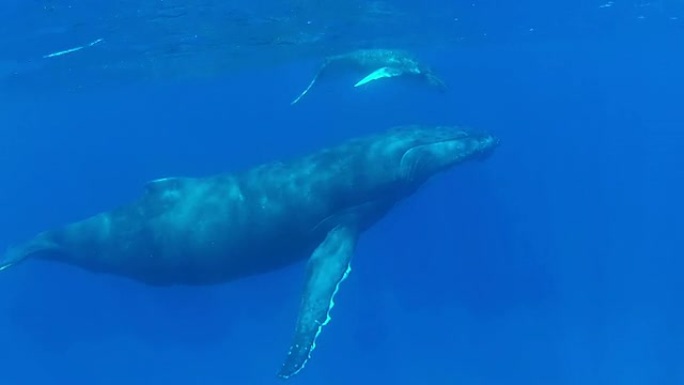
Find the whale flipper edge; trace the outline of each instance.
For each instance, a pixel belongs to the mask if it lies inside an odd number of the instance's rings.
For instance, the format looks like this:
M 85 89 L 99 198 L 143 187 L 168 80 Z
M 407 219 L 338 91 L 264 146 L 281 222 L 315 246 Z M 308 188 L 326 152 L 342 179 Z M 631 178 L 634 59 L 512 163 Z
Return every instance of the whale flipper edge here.
M 334 305 L 334 297 L 338 291 L 341 284 L 351 271 L 350 263 L 353 255 L 358 235 L 357 231 L 352 227 L 341 225 L 332 229 L 327 235 L 325 239 L 313 252 L 308 262 L 308 269 L 305 287 L 301 302 L 300 309 L 293 340 L 286 358 L 278 374 L 280 378 L 286 379 L 295 375 L 303 369 L 316 346 L 316 340 L 331 319 L 330 312 Z
M 379 79 L 385 78 L 389 78 L 399 76 L 405 73 L 401 70 L 396 68 L 390 67 L 382 67 L 369 74 L 354 85 L 354 87 L 358 87 Z

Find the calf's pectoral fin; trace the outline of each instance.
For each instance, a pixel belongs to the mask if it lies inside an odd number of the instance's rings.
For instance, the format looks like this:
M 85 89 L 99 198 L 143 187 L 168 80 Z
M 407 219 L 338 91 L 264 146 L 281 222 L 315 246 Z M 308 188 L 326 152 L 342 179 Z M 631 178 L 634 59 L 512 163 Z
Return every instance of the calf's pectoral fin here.
M 400 75 L 404 72 L 399 69 L 392 67 L 382 67 L 369 74 L 354 85 L 354 87 L 358 87 L 378 79 L 395 77 Z
M 307 277 L 301 303 L 293 340 L 286 358 L 278 374 L 279 377 L 286 379 L 296 374 L 303 369 L 316 345 L 316 340 L 323 328 L 330 320 L 329 314 L 334 304 L 334 297 L 338 290 L 341 283 L 351 271 L 350 264 L 357 240 L 357 231 L 353 228 L 345 226 L 338 226 L 329 232 L 324 240 L 315 250 L 311 256 L 308 265 Z

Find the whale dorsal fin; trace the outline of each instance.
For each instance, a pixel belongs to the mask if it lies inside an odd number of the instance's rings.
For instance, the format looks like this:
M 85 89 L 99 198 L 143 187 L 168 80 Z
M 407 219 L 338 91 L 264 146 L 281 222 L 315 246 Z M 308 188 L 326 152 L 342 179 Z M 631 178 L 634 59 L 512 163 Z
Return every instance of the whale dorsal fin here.
M 301 302 L 293 340 L 284 363 L 278 374 L 282 378 L 288 378 L 296 374 L 303 369 L 316 345 L 316 340 L 323 328 L 330 320 L 329 314 L 334 305 L 334 297 L 338 290 L 341 283 L 351 271 L 350 264 L 358 237 L 356 228 L 345 225 L 340 225 L 331 230 L 320 245 L 315 250 L 308 261 L 306 282 Z
M 389 78 L 399 76 L 405 73 L 400 69 L 393 67 L 382 67 L 372 72 L 362 79 L 355 84 L 354 87 L 358 87 L 373 81 L 384 78 Z

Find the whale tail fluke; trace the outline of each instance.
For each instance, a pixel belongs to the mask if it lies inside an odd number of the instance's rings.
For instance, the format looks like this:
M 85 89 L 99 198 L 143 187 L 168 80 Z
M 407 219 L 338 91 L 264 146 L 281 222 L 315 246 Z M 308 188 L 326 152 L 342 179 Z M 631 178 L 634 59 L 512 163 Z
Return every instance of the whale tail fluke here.
M 290 104 L 293 105 L 299 102 L 299 100 L 307 94 L 313 85 L 316 81 L 318 76 L 315 76 L 309 84 L 304 91 L 302 91 L 300 95 L 295 98 Z
M 0 271 L 7 269 L 23 261 L 32 255 L 39 252 L 56 250 L 57 246 L 43 237 L 41 234 L 39 236 L 24 244 L 8 248 L 4 254 L 0 258 Z
M 320 71 L 314 76 L 314 77 L 306 88 L 302 91 L 300 95 L 291 102 L 291 105 L 298 103 L 300 99 L 306 95 L 315 83 L 319 77 Z
M 9 247 L 5 252 L 0 259 L 0 271 L 4 270 L 12 266 L 19 261 L 23 259 L 23 252 L 19 248 Z
M 301 93 L 298 97 L 293 100 L 290 104 L 293 105 L 299 102 L 301 98 L 305 96 L 310 90 L 313 86 L 318 80 L 321 75 L 328 65 L 330 61 L 326 60 L 321 66 L 316 73 L 311 81 L 305 89 Z
M 437 88 L 439 91 L 444 92 L 448 89 L 446 85 L 443 80 L 433 74 L 429 72 L 424 76 L 426 77 L 429 84 Z

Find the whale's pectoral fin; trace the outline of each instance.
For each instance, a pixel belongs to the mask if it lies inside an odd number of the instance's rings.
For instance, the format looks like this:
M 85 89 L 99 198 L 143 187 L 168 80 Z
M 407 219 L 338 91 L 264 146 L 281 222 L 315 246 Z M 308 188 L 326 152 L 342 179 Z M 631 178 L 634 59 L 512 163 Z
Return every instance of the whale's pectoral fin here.
M 304 290 L 293 340 L 286 359 L 278 374 L 279 377 L 286 379 L 296 374 L 303 369 L 316 345 L 316 340 L 323 328 L 330 320 L 329 312 L 334 305 L 334 297 L 341 283 L 351 271 L 350 264 L 357 240 L 357 230 L 346 226 L 338 226 L 329 232 L 326 238 L 316 249 L 311 256 L 308 265 L 307 279 Z
M 395 77 L 403 74 L 403 71 L 397 68 L 391 67 L 383 67 L 374 71 L 356 83 L 353 87 L 358 87 L 378 79 Z

